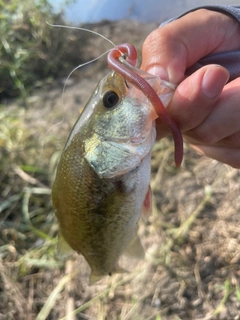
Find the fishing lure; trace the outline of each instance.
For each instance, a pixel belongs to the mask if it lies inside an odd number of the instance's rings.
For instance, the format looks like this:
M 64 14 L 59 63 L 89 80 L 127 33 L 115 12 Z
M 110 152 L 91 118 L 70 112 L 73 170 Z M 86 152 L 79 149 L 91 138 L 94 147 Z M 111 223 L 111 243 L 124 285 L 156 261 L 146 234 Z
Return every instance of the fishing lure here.
M 162 122 L 165 123 L 172 133 L 175 145 L 175 163 L 178 168 L 181 164 L 183 156 L 183 142 L 181 133 L 175 122 L 172 119 L 167 113 L 165 108 L 159 96 L 151 86 L 141 75 L 142 71 L 136 68 L 137 58 L 137 53 L 135 47 L 130 44 L 127 43 L 116 46 L 114 49 L 112 49 L 108 55 L 108 63 L 109 67 L 119 74 L 125 79 L 131 83 L 141 91 L 148 99 L 154 108 Z

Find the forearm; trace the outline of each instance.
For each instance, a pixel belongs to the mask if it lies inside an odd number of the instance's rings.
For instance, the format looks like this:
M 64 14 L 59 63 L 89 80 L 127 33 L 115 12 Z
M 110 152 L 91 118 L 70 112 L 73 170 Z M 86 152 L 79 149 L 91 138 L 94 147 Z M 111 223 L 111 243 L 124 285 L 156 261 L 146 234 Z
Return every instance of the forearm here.
M 206 5 L 208 6 L 203 6 L 197 7 L 185 12 L 182 14 L 176 17 L 170 19 L 162 23 L 161 23 L 160 27 L 164 26 L 165 25 L 174 20 L 178 19 L 187 14 L 194 11 L 201 9 L 206 9 L 219 12 L 230 15 L 240 22 L 240 5 Z

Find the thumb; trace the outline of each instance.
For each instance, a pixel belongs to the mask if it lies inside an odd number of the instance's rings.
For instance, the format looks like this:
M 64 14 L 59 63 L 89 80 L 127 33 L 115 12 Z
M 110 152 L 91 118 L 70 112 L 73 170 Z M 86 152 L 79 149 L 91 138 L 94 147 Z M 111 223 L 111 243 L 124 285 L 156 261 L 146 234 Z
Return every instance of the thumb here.
M 178 19 L 164 26 L 153 31 L 146 39 L 143 45 L 142 52 L 142 69 L 160 77 L 173 83 L 179 83 L 185 78 L 184 74 L 186 69 L 194 64 L 200 59 L 210 53 L 215 52 L 238 49 L 239 45 L 239 23 L 231 17 L 219 12 L 204 9 L 200 9 L 193 12 L 189 13 Z
M 146 39 L 143 45 L 142 50 L 142 64 L 140 68 L 152 74 L 158 76 L 162 79 L 174 83 L 179 83 L 183 79 L 186 68 L 186 53 L 184 47 L 180 41 L 174 41 L 174 37 L 172 33 L 170 35 L 169 33 L 171 29 L 168 25 L 166 27 L 160 28 L 153 31 Z M 170 39 L 171 45 L 168 44 Z

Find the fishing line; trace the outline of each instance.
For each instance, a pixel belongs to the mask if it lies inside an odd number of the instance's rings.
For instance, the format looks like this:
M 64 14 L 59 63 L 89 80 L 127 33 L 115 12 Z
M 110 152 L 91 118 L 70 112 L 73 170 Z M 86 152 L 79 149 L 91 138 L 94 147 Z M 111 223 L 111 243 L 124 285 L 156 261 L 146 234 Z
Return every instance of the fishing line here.
M 113 41 L 112 41 L 103 35 L 95 31 L 81 27 L 70 26 L 57 24 L 52 24 L 46 21 L 47 24 L 52 27 L 62 28 L 69 29 L 78 30 L 88 32 L 98 36 L 102 38 L 108 42 L 114 47 L 116 47 L 116 46 Z M 67 83 L 71 76 L 74 72 L 82 67 L 87 65 L 99 59 L 110 51 L 112 49 L 110 49 L 105 52 L 97 57 L 91 60 L 79 65 L 72 70 L 67 77 L 64 83 L 63 89 L 62 92 L 62 107 L 64 111 L 64 94 L 66 89 Z M 57 125 L 61 124 L 63 121 L 62 119 L 62 121 L 54 125 L 53 127 L 49 128 L 47 133 L 49 133 L 50 130 Z
M 61 99 L 62 100 L 61 102 L 63 110 L 65 109 L 64 106 L 64 94 L 66 89 L 67 83 L 72 74 L 78 69 L 95 61 L 99 59 L 110 51 L 112 49 L 110 49 L 108 50 L 99 56 L 89 61 L 79 65 L 72 70 L 69 74 L 64 82 L 64 85 L 62 90 Z M 45 135 L 46 136 L 48 135 L 51 130 L 63 123 L 64 119 L 63 120 L 64 116 L 62 119 L 62 120 L 50 127 L 47 131 Z M 43 144 L 42 147 L 43 149 Z
M 72 70 L 67 77 L 64 83 L 63 89 L 62 92 L 62 106 L 64 105 L 63 102 L 64 104 L 63 98 L 64 100 L 64 95 L 67 83 L 67 82 L 71 76 L 76 70 L 81 68 L 82 67 L 87 65 L 99 59 L 113 49 L 110 49 L 106 51 L 99 56 L 89 61 L 79 65 Z
M 46 21 L 46 22 L 49 26 L 63 28 L 78 30 L 86 31 L 87 32 L 97 35 L 101 37 L 107 41 L 111 44 L 114 46 L 112 47 L 116 47 L 116 46 L 111 40 L 107 38 L 103 35 L 95 31 L 81 27 L 70 26 L 60 25 L 50 24 L 50 23 Z
M 42 158 L 45 143 L 45 139 L 52 130 L 60 125 L 64 122 L 64 111 L 67 107 L 64 107 L 64 96 L 66 89 L 67 83 L 70 78 L 75 71 L 99 59 L 109 52 L 112 49 L 109 49 L 97 57 L 91 60 L 79 65 L 72 70 L 69 74 L 64 82 L 64 85 L 62 91 L 61 97 L 61 101 L 63 113 L 62 119 L 58 122 L 50 127 L 47 131 L 43 137 L 43 139 L 41 145 L 40 158 Z M 70 29 L 83 31 L 91 33 L 102 38 L 113 46 L 113 48 L 116 47 L 116 46 L 113 41 L 112 41 L 103 35 L 95 31 L 81 27 L 70 26 L 57 24 L 52 24 L 46 21 L 47 24 L 52 27 Z
M 47 24 L 52 27 L 66 28 L 67 29 L 79 30 L 91 33 L 95 35 L 99 36 L 108 42 L 114 47 L 112 48 L 116 47 L 116 44 L 112 41 L 103 35 L 95 31 L 81 27 L 70 26 L 64 25 L 52 24 L 46 21 Z M 104 53 L 98 57 L 77 67 L 72 71 L 67 79 L 68 80 L 72 73 L 77 69 L 87 64 L 95 61 L 100 58 L 111 50 L 110 48 L 109 50 Z M 124 53 L 122 53 L 118 48 L 118 50 L 124 58 Z
M 99 36 L 108 42 L 114 47 L 112 48 L 116 47 L 116 46 L 113 41 L 112 41 L 103 35 L 95 31 L 81 27 L 70 26 L 57 24 L 52 24 L 46 21 L 47 24 L 52 27 L 64 28 L 68 29 L 79 30 L 91 33 L 95 35 Z M 64 83 L 63 89 L 62 92 L 62 108 L 64 105 L 64 95 L 68 80 L 69 80 L 71 76 L 76 70 L 93 62 L 99 59 L 110 51 L 112 49 L 110 49 L 105 52 L 97 57 L 89 61 L 79 65 L 72 70 L 67 77 Z M 124 53 L 123 53 L 118 49 L 122 56 L 124 56 Z M 52 127 L 48 130 L 48 132 L 50 131 Z M 53 126 L 56 127 L 54 126 L 59 125 L 57 124 Z M 59 124 L 63 122 L 61 120 L 61 122 Z

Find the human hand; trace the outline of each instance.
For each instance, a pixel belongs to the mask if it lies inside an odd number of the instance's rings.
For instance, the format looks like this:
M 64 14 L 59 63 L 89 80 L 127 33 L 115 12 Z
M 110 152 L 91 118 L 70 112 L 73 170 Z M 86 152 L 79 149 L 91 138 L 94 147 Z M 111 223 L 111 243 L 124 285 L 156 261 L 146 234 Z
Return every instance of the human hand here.
M 210 65 L 203 67 L 188 77 L 184 76 L 186 69 L 208 54 L 213 53 L 240 49 L 240 24 L 232 17 L 225 14 L 204 9 L 199 9 L 184 16 L 152 32 L 144 42 L 143 49 L 142 69 L 178 85 L 171 102 L 167 109 L 169 114 L 179 126 L 186 141 L 191 144 L 193 148 L 207 156 L 240 169 L 240 77 L 228 83 L 229 74 L 226 69 L 218 65 Z M 158 120 L 157 127 L 158 138 L 167 135 L 167 131 Z

